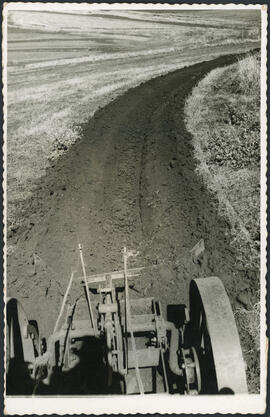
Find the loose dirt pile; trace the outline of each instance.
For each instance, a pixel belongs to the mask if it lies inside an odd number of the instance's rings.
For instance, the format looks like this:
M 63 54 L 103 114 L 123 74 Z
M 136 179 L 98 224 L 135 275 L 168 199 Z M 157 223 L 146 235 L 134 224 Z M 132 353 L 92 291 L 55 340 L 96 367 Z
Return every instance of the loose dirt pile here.
M 20 298 L 29 318 L 35 318 L 39 323 L 41 333 L 47 337 L 52 331 L 69 278 L 71 270 L 77 267 L 77 246 L 79 242 L 83 245 L 88 274 L 121 268 L 121 248 L 125 245 L 140 252 L 133 265 L 146 267 L 144 274 L 136 283 L 136 289 L 140 296 L 152 296 L 161 301 L 164 309 L 171 303 L 188 303 L 188 293 L 189 283 L 192 278 L 217 275 L 222 279 L 229 293 L 232 304 L 236 306 L 236 296 L 248 283 L 248 274 L 253 272 L 237 269 L 233 249 L 229 246 L 228 225 L 217 215 L 217 205 L 195 173 L 195 165 L 190 134 L 186 131 L 183 111 L 185 99 L 199 79 L 215 67 L 231 63 L 236 59 L 233 55 L 185 68 L 155 79 L 131 90 L 98 112 L 89 122 L 82 139 L 48 171 L 47 176 L 37 186 L 36 192 L 27 202 L 23 214 L 27 220 L 25 228 L 11 232 L 7 243 L 13 250 L 8 258 L 8 295 Z M 194 264 L 189 250 L 203 237 L 206 249 L 200 264 Z

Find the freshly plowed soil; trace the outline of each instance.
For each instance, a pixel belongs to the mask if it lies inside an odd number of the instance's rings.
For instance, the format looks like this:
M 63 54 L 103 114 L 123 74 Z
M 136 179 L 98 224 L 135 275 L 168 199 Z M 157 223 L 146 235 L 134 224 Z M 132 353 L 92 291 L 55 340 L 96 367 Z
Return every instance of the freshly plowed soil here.
M 83 138 L 52 167 L 37 188 L 32 198 L 26 202 L 24 217 L 28 220 L 25 228 L 10 233 L 8 243 L 16 249 L 8 258 L 8 295 L 21 299 L 29 319 L 37 319 L 42 336 L 48 336 L 52 331 L 71 272 L 74 268 L 79 272 L 77 243 L 83 244 L 88 274 L 123 268 L 121 250 L 124 245 L 141 253 L 132 261 L 132 266 L 146 266 L 143 274 L 136 282 L 130 296 L 153 296 L 161 302 L 165 312 L 167 304 L 188 303 L 189 280 L 198 277 L 218 275 L 224 283 L 234 304 L 238 292 L 247 285 L 247 271 L 237 271 L 234 253 L 229 244 L 230 236 L 226 236 L 228 225 L 217 215 L 217 205 L 196 173 L 191 138 L 185 127 L 183 110 L 185 99 L 193 87 L 204 75 L 215 67 L 230 64 L 235 60 L 235 56 L 225 56 L 213 61 L 201 63 L 152 80 L 131 90 L 98 112 L 86 126 Z M 193 262 L 190 251 L 200 239 L 204 239 L 206 248 L 203 258 L 197 263 Z

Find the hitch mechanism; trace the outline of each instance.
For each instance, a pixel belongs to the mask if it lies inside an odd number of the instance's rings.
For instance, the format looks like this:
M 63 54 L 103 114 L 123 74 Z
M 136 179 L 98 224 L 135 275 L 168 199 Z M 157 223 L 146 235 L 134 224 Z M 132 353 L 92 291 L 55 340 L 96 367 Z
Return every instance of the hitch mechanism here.
M 40 345 L 37 327 L 29 322 L 19 302 L 14 299 L 7 300 L 7 394 L 40 394 L 44 393 L 65 394 L 109 394 L 113 393 L 132 394 L 162 393 L 179 394 L 215 394 L 224 392 L 239 393 L 247 392 L 245 369 L 238 333 L 228 297 L 221 281 L 216 277 L 211 277 L 192 280 L 190 286 L 190 309 L 181 304 L 167 306 L 167 320 L 163 317 L 161 304 L 152 298 L 130 298 L 130 280 L 138 277 L 143 273 L 144 267 L 128 268 L 128 259 L 137 255 L 134 251 L 123 249 L 123 270 L 87 276 L 81 244 L 79 246 L 79 255 L 83 276 L 76 276 L 72 273 L 53 332 L 46 343 L 42 339 L 42 350 Z M 82 294 L 72 305 L 66 304 L 73 285 L 80 285 Z M 25 378 L 27 383 L 18 383 Z

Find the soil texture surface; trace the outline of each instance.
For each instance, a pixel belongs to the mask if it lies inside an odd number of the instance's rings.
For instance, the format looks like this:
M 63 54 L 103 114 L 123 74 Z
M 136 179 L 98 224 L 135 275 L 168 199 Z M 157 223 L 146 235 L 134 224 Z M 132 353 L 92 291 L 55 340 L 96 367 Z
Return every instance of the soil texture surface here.
M 53 166 L 49 169 L 45 178 L 37 184 L 35 194 L 26 202 L 23 214 L 26 220 L 23 229 L 10 231 L 7 242 L 14 249 L 8 257 L 8 295 L 20 298 L 29 319 L 37 319 L 41 335 L 47 336 L 52 332 L 69 279 L 71 271 L 75 269 L 81 274 L 78 262 L 78 242 L 83 245 L 87 274 L 122 269 L 122 246 L 139 251 L 139 255 L 131 261 L 130 266 L 144 266 L 143 275 L 137 278 L 134 287 L 130 292 L 131 297 L 153 297 L 160 300 L 165 313 L 168 304 L 189 304 L 188 293 L 190 280 L 197 277 L 220 276 L 235 306 L 237 294 L 247 286 L 252 271 L 239 270 L 232 250 L 226 222 L 217 215 L 217 203 L 209 193 L 195 171 L 196 167 L 190 135 L 185 128 L 183 111 L 186 97 L 201 78 L 212 69 L 235 62 L 236 56 L 227 56 L 185 68 L 154 79 L 131 90 L 97 112 L 85 127 L 83 137 Z M 194 263 L 190 251 L 200 239 L 204 239 L 205 253 L 198 263 Z

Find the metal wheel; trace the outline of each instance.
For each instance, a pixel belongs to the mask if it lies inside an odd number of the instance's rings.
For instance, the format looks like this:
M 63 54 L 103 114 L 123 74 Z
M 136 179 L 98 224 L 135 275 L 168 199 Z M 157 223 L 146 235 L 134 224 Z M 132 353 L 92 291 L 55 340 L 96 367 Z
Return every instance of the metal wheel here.
M 6 311 L 6 363 L 7 385 L 7 394 L 19 394 L 31 392 L 32 382 L 31 378 L 32 366 L 35 359 L 35 352 L 34 341 L 35 337 L 31 330 L 32 326 L 28 322 L 26 315 L 20 303 L 16 299 L 12 298 L 7 300 Z
M 226 291 L 220 279 L 216 277 L 205 278 L 192 280 L 190 287 L 190 321 L 192 336 L 192 344 L 195 348 L 197 352 L 200 364 L 202 383 L 202 389 L 201 393 L 207 394 L 212 393 L 226 392 L 238 394 L 248 392 L 246 380 L 245 367 L 238 333 L 234 317 Z

